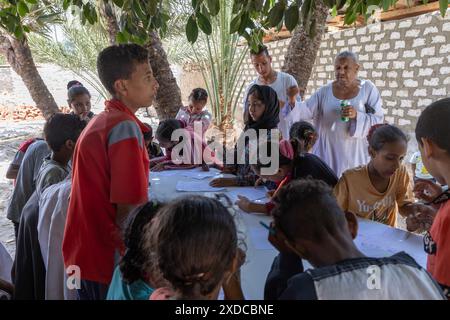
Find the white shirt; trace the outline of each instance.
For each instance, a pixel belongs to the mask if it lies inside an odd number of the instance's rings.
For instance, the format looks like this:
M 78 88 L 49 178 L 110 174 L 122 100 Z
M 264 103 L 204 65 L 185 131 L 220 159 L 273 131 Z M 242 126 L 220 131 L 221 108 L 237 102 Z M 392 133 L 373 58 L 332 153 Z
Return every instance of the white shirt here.
M 48 300 L 77 300 L 76 290 L 69 290 L 66 284 L 67 279 L 62 252 L 62 244 L 71 188 L 71 180 L 70 176 L 63 181 L 47 188 L 43 193 L 40 199 L 38 229 L 38 238 L 46 270 L 45 298 Z

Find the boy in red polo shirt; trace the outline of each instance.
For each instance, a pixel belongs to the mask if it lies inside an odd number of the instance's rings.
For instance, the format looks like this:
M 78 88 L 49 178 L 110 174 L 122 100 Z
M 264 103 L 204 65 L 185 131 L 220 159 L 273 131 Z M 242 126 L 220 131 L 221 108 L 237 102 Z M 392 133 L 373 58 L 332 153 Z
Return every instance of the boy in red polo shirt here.
M 149 129 L 134 116 L 139 108 L 150 106 L 157 92 L 158 84 L 154 77 L 149 63 L 147 49 L 132 43 L 107 47 L 98 56 L 97 67 L 100 80 L 114 98 L 105 102 L 106 109 L 91 121 L 81 135 L 76 146 L 73 161 L 73 169 L 72 188 L 63 243 L 63 252 L 65 267 L 78 270 L 82 288 L 77 288 L 79 299 L 101 300 L 106 298 L 107 289 L 111 280 L 117 254 L 123 252 L 122 226 L 131 210 L 148 200 L 148 190 L 149 160 L 143 136 Z

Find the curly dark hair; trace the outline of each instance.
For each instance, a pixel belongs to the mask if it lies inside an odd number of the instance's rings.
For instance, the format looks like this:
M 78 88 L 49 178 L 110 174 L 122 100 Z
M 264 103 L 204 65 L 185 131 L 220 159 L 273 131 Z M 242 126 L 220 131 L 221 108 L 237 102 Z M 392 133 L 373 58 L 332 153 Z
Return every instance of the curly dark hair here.
M 376 124 L 370 128 L 367 138 L 370 147 L 375 151 L 381 150 L 386 143 L 390 143 L 395 142 L 402 140 L 407 143 L 408 142 L 408 138 L 403 131 L 395 126 L 388 124 Z
M 150 223 L 151 219 L 155 216 L 156 213 L 163 205 L 154 201 L 150 201 L 132 213 L 128 219 L 128 222 L 124 237 L 125 241 L 126 251 L 119 264 L 119 265 L 123 280 L 128 283 L 132 283 L 140 279 L 146 279 L 146 275 L 147 273 L 144 267 L 146 259 L 142 249 L 143 239 L 143 231 L 145 226 Z
M 57 153 L 61 148 L 68 140 L 72 141 L 76 143 L 79 136 L 86 125 L 86 122 L 82 120 L 77 116 L 72 114 L 54 113 L 47 121 L 44 127 L 44 136 L 47 143 L 51 150 Z
M 294 139 L 300 141 L 300 150 L 298 150 L 299 154 L 306 152 L 312 148 L 315 143 L 317 139 L 317 134 L 315 129 L 313 125 L 306 121 L 300 121 L 294 123 L 291 128 L 289 132 L 290 139 L 292 140 Z
M 145 229 L 144 241 L 148 259 L 148 265 L 156 265 L 163 278 L 167 280 L 175 290 L 180 292 L 183 298 L 197 298 L 209 294 L 220 284 L 226 272 L 230 268 L 237 251 L 237 232 L 233 218 L 225 206 L 217 200 L 201 196 L 191 196 L 178 199 L 167 205 L 158 212 L 153 223 Z
M 276 205 L 272 212 L 276 226 L 281 229 L 289 240 L 294 241 L 297 239 L 305 239 L 318 242 L 322 241 L 327 234 L 334 234 L 338 228 L 345 227 L 347 222 L 344 213 L 340 208 L 334 196 L 331 187 L 321 180 L 305 179 L 293 181 L 281 189 L 277 194 L 274 200 Z
M 195 101 L 207 101 L 208 95 L 207 91 L 205 89 L 201 88 L 194 88 L 189 96 L 189 99 L 193 99 Z
M 427 138 L 431 140 L 443 149 L 450 153 L 450 128 L 449 124 L 450 114 L 450 98 L 445 98 L 437 101 L 428 106 L 421 114 L 418 120 L 415 131 L 416 138 L 419 144 L 422 145 L 422 138 Z

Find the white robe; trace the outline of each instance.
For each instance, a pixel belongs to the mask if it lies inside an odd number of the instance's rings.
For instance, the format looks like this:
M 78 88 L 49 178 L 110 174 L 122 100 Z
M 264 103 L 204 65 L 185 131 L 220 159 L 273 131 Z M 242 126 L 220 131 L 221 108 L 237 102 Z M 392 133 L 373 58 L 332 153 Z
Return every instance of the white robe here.
M 358 94 L 351 99 L 347 99 L 350 103 L 357 111 L 357 117 L 347 122 L 341 121 L 341 113 L 340 100 L 333 95 L 331 83 L 322 87 L 313 94 L 306 102 L 306 107 L 309 112 L 308 117 L 304 111 L 302 115 L 302 120 L 312 120 L 318 133 L 318 139 L 313 148 L 313 153 L 322 159 L 334 170 L 339 178 L 344 171 L 362 165 L 367 164 L 370 160 L 368 152 L 367 134 L 373 125 L 383 122 L 384 117 L 382 107 L 381 97 L 378 90 L 372 82 L 368 80 L 360 80 L 360 89 Z M 373 110 L 368 113 L 369 109 Z
M 5 280 L 3 281 L 11 282 L 11 271 L 13 263 L 13 261 L 10 255 L 6 249 L 0 241 L 0 279 Z
M 38 237 L 46 269 L 45 299 L 49 300 L 77 300 L 76 290 L 69 289 L 66 284 L 67 280 L 62 252 L 62 245 L 71 188 L 71 178 L 67 177 L 64 181 L 48 188 L 44 191 L 43 196 L 40 200 L 38 231 Z

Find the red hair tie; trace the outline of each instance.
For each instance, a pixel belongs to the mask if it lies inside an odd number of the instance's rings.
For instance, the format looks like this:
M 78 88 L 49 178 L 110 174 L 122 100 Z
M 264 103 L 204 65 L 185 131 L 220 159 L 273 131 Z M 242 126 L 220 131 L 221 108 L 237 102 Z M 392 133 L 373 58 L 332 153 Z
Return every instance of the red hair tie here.
M 388 125 L 387 123 L 383 123 L 381 124 L 376 124 L 372 126 L 369 130 L 367 137 L 366 137 L 368 142 L 370 143 L 370 141 L 373 135 L 376 130 L 377 129 L 384 126 Z

